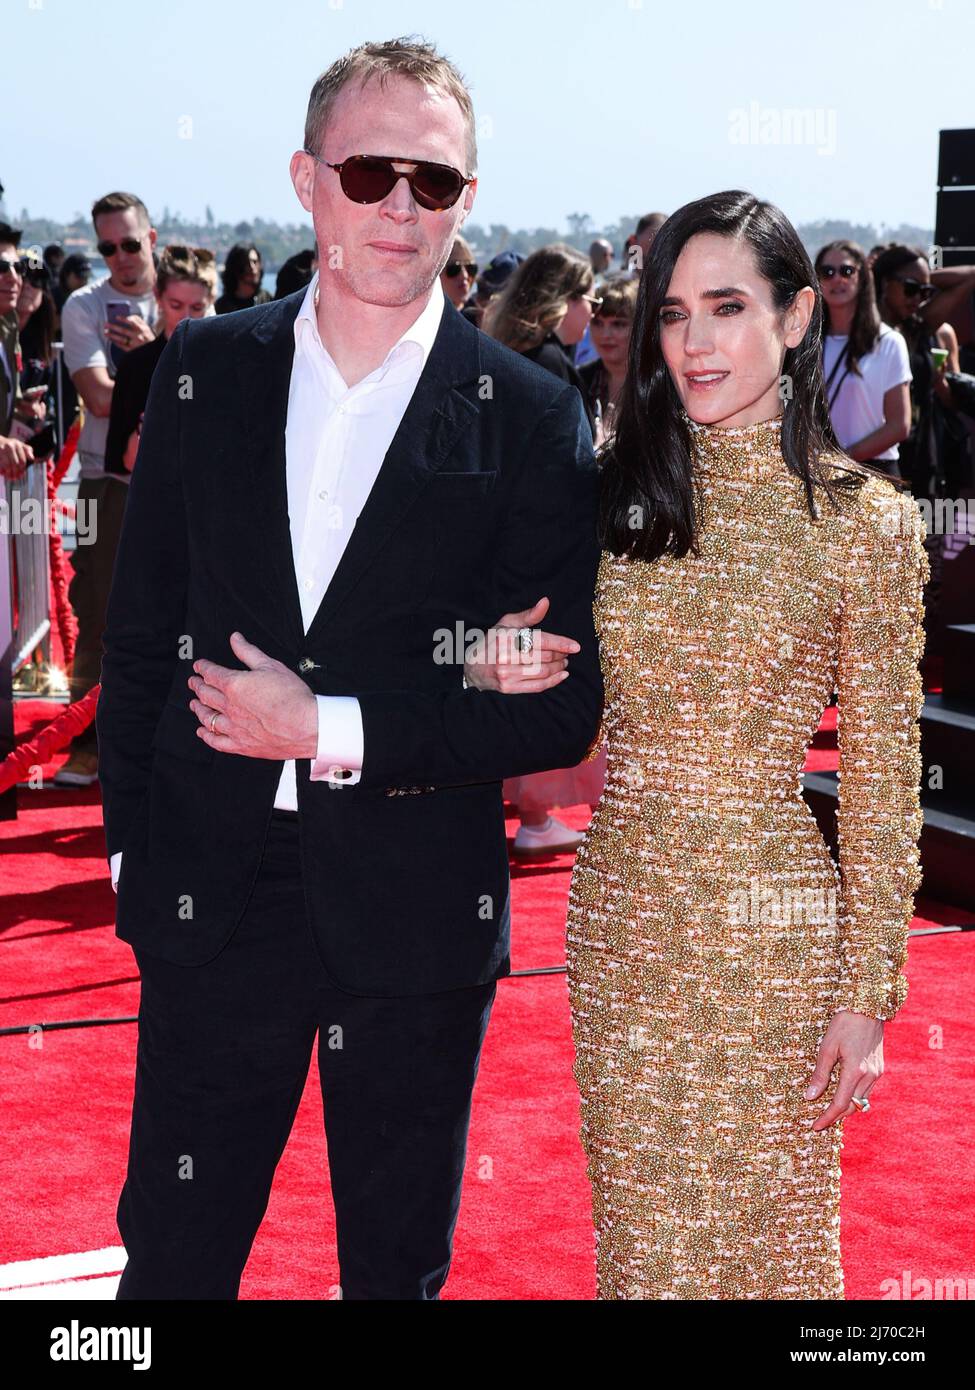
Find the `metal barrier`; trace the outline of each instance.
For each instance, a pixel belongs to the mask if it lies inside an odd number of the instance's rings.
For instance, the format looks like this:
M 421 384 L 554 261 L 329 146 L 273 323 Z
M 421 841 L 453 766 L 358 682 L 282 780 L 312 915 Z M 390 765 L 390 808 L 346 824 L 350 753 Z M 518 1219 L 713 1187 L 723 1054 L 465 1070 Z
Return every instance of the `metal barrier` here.
M 50 527 L 54 522 L 48 506 L 48 461 L 40 460 L 28 465 L 21 479 L 4 479 L 10 533 L 8 540 L 13 574 L 12 593 L 15 624 L 11 649 L 11 673 L 15 693 L 24 695 L 63 694 L 66 688 L 62 675 L 51 668 L 51 638 Z M 58 454 L 63 450 L 66 435 L 61 368 L 64 344 L 58 342 L 53 345 L 52 391 L 54 406 L 53 420 Z

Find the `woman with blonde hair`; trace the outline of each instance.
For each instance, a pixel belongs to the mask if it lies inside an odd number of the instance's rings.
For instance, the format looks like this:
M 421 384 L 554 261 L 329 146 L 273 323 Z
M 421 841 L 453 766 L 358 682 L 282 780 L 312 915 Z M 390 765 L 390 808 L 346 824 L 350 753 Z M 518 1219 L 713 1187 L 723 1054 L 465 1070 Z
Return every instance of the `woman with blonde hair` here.
M 583 400 L 595 440 L 597 433 L 597 420 L 590 393 L 572 359 L 572 351 L 583 335 L 601 301 L 593 292 L 594 276 L 589 258 L 568 245 L 557 243 L 532 252 L 511 276 L 504 290 L 486 306 L 481 329 L 567 382 L 576 386 Z M 512 849 L 517 858 L 536 858 L 576 851 L 585 836 L 551 815 L 551 808 L 584 804 L 594 809 L 602 790 L 604 762 L 598 759 L 567 768 L 504 779 L 503 796 L 518 809 L 520 821 Z M 518 616 L 521 625 L 539 623 L 547 610 L 547 603 Z
M 582 338 L 602 300 L 594 292 L 595 279 L 589 259 L 574 248 L 563 243 L 555 243 L 532 252 L 512 275 L 504 289 L 486 308 L 482 325 L 483 331 L 580 390 L 595 439 L 596 423 L 582 379 L 573 359 L 573 349 Z
M 471 247 L 464 237 L 457 235 L 454 240 L 449 258 L 440 274 L 440 280 L 445 296 L 460 313 L 466 311 L 478 270 L 478 266 Z M 465 315 L 471 317 L 469 312 Z

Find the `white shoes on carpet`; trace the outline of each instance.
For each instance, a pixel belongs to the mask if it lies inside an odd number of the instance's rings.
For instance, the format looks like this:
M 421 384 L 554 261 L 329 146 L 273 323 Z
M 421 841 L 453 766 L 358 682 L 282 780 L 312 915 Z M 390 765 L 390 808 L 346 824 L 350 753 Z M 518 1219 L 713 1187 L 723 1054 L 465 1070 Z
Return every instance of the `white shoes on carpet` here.
M 513 848 L 514 854 L 521 859 L 547 855 L 575 852 L 584 840 L 584 833 L 575 831 L 550 815 L 546 824 L 535 827 L 520 825 L 516 833 Z

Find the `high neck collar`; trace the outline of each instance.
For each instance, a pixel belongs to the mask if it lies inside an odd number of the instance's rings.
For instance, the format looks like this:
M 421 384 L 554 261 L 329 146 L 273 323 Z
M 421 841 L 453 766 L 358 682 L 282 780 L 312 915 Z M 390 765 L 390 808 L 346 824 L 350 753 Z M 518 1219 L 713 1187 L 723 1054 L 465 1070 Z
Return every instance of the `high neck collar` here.
M 785 475 L 788 471 L 781 450 L 781 416 L 742 427 L 724 428 L 709 424 L 699 424 L 687 418 L 696 454 L 696 465 L 702 473 L 735 479 L 767 480 Z

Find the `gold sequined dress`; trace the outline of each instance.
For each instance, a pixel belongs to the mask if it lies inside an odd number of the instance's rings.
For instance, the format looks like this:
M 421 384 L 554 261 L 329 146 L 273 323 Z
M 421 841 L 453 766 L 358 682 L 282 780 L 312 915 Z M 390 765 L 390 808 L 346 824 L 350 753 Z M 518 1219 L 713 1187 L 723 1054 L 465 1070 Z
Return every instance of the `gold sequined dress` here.
M 814 521 L 780 451 L 780 421 L 731 430 L 692 425 L 700 503 L 700 554 L 646 563 L 602 554 L 595 609 L 606 695 L 603 731 L 609 742 L 606 788 L 576 862 L 569 899 L 567 945 L 575 1063 L 596 1232 L 599 1299 L 841 1299 L 843 1291 L 839 1238 L 841 1122 L 814 1135 L 808 1127 L 832 1097 L 838 1072 L 823 1098 L 803 1099 L 826 1026 L 839 1007 L 889 1020 L 904 1001 L 907 933 L 918 879 L 921 592 L 927 568 L 919 509 L 887 481 L 871 477 Z M 835 687 L 838 697 L 840 780 L 838 874 L 800 789 L 805 754 Z

